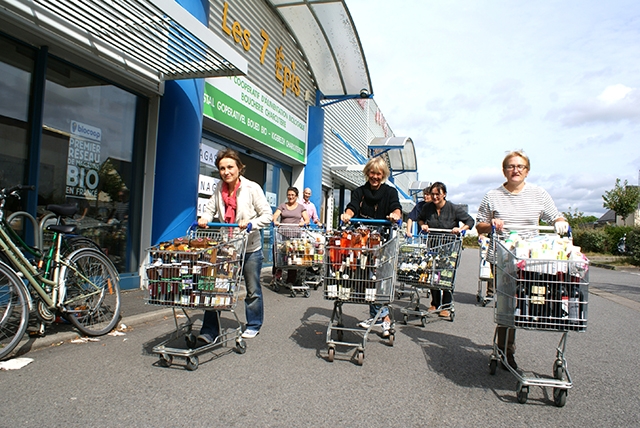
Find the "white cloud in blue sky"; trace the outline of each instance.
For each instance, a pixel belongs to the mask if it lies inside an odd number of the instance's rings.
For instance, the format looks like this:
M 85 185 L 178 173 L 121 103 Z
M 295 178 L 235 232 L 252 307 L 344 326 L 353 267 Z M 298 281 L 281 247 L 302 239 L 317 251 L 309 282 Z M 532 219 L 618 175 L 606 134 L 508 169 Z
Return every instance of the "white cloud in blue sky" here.
M 483 195 L 503 182 L 500 166 L 505 151 L 523 148 L 531 158 L 532 168 L 527 181 L 546 187 L 560 210 L 575 209 L 598 216 L 604 213 L 601 194 L 614 187 L 616 177 L 637 185 L 640 165 L 640 3 L 634 1 L 510 1 L 346 0 L 360 37 L 370 71 L 375 98 L 395 134 L 414 139 L 420 168 L 419 179 L 423 181 L 441 181 L 447 184 L 450 201 L 468 204 L 473 215 Z

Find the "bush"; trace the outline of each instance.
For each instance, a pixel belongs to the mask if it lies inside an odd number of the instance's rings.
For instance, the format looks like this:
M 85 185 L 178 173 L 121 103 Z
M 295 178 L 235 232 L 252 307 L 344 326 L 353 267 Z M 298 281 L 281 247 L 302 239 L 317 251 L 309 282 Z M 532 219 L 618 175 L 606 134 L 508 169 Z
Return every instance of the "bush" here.
M 581 247 L 582 252 L 598 253 L 602 254 L 610 252 L 611 248 L 608 235 L 603 229 L 577 229 L 573 231 L 573 243 L 576 245 Z
M 631 255 L 632 263 L 637 266 L 640 266 L 640 228 L 635 228 L 627 233 L 626 242 L 627 252 L 633 254 Z
M 608 242 L 607 246 L 612 254 L 618 254 L 617 247 L 618 243 L 622 237 L 632 231 L 635 228 L 628 226 L 622 226 L 608 225 L 603 229 L 607 235 Z

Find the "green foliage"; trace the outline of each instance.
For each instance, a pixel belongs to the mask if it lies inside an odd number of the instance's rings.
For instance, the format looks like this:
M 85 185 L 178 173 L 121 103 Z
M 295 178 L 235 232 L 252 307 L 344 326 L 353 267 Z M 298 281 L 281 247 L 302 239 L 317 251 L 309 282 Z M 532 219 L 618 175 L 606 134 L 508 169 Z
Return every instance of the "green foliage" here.
M 626 234 L 633 230 L 633 227 L 627 226 L 622 226 L 608 225 L 603 228 L 607 235 L 608 241 L 608 246 L 612 253 L 617 254 L 617 245 L 620 239 Z
M 580 246 L 583 252 L 598 253 L 604 254 L 610 252 L 611 246 L 607 233 L 602 229 L 577 229 L 573 231 L 573 243 L 578 246 Z
M 613 210 L 618 215 L 625 218 L 635 211 L 637 209 L 640 202 L 640 187 L 636 186 L 629 186 L 627 180 L 625 180 L 623 185 L 620 184 L 620 179 L 616 179 L 616 183 L 614 189 L 608 191 L 602 196 L 604 201 L 603 207 Z
M 465 235 L 463 238 L 463 247 L 466 248 L 479 248 L 478 240 L 478 236 L 476 235 L 470 236 L 472 235 Z
M 633 264 L 640 267 L 640 228 L 635 228 L 627 233 L 626 242 L 627 252 L 632 253 L 631 259 Z
M 579 211 L 575 208 L 572 213 L 570 206 L 566 212 L 562 212 L 563 216 L 567 220 L 570 225 L 572 229 L 574 229 L 588 223 L 593 223 L 597 221 L 597 217 L 593 216 L 585 216 L 584 213 Z

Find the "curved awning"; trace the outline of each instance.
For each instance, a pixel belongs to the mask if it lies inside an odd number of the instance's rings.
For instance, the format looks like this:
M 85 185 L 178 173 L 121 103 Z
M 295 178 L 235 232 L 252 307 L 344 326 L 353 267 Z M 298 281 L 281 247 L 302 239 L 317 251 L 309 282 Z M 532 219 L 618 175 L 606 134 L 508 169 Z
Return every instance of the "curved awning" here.
M 248 70 L 248 62 L 222 39 L 217 36 L 174 0 L 133 0 L 99 1 L 57 0 L 5 0 L 0 3 L 0 25 L 17 25 L 19 29 L 27 29 L 35 40 L 42 45 L 49 45 L 53 39 L 66 48 L 94 59 L 102 64 L 124 70 L 160 89 L 164 80 L 239 75 L 245 75 Z
M 409 137 L 382 137 L 375 138 L 369 143 L 368 147 L 371 157 L 386 154 L 389 160 L 389 165 L 393 173 L 412 172 L 417 172 L 417 162 L 413 140 Z
M 279 14 L 300 46 L 308 62 L 319 89 L 325 96 L 359 95 L 364 88 L 369 94 L 374 94 L 363 50 L 351 16 L 343 0 L 267 0 Z

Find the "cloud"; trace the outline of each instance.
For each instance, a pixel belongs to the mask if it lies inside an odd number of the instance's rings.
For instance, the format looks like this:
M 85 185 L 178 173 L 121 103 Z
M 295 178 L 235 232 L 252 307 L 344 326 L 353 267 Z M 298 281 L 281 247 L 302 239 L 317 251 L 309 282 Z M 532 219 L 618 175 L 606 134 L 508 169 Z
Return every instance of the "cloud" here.
M 566 127 L 576 127 L 589 124 L 602 123 L 615 123 L 623 121 L 628 121 L 632 123 L 640 123 L 640 90 L 619 84 L 606 87 L 602 93 L 595 98 L 574 102 L 563 108 L 551 110 L 547 113 L 546 118 L 552 120 L 556 120 Z

